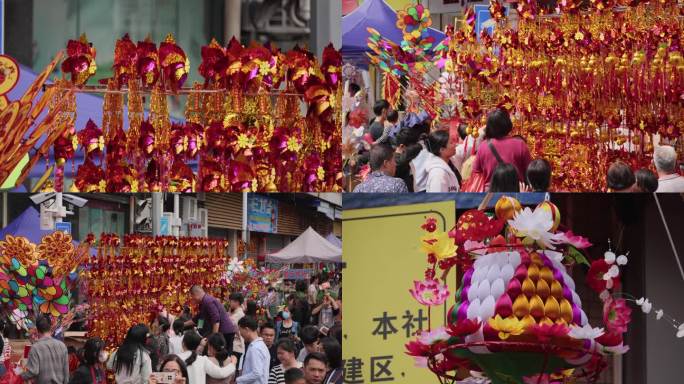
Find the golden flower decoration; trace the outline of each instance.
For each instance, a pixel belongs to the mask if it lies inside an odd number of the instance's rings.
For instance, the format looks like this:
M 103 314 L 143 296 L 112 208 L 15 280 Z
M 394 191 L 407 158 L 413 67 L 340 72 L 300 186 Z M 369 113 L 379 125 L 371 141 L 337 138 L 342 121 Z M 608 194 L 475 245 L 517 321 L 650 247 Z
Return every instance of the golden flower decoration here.
M 290 137 L 287 141 L 287 148 L 288 150 L 293 152 L 297 152 L 301 149 L 301 145 L 297 139 L 296 137 Z
M 319 166 L 317 170 L 317 176 L 319 180 L 323 180 L 325 176 L 325 169 L 321 166 Z
M 261 61 L 259 64 L 259 73 L 264 76 L 269 74 L 270 73 L 272 68 L 271 67 L 270 63 L 265 61 Z
M 25 266 L 31 265 L 35 260 L 35 245 L 30 242 L 24 237 L 15 237 L 11 235 L 7 235 L 4 241 L 0 241 L 0 262 L 5 265 L 10 263 L 11 259 L 15 258 L 21 262 Z
M 242 133 L 238 136 L 237 144 L 240 149 L 251 148 L 253 144 L 251 139 L 246 135 L 246 134 Z
M 455 256 L 456 255 L 457 247 L 453 239 L 448 236 L 448 233 L 441 231 L 434 231 L 423 236 L 421 239 L 422 250 L 428 254 L 433 254 L 438 261 Z
M 39 259 L 43 259 L 48 261 L 48 264 L 52 266 L 55 276 L 59 276 L 64 272 L 68 272 L 75 268 L 74 262 L 72 257 L 74 252 L 74 248 L 71 235 L 61 231 L 57 231 L 52 234 L 44 237 L 38 246 L 37 251 Z
M 499 331 L 498 335 L 501 340 L 506 340 L 509 336 L 514 335 L 519 335 L 523 333 L 524 329 L 524 323 L 516 318 L 515 316 L 510 316 L 504 319 L 498 313 L 494 318 L 490 318 L 488 321 L 489 325 L 495 330 Z

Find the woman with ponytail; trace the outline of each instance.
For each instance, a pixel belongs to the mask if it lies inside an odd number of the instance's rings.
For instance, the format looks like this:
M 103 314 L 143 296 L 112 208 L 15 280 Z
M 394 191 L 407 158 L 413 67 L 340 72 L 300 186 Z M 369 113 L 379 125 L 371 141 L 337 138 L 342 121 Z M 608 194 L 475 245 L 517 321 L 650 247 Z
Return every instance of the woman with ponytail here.
M 183 359 L 187 367 L 189 380 L 189 384 L 207 384 L 207 377 L 215 379 L 227 379 L 236 372 L 236 361 L 235 357 L 231 357 L 228 364 L 226 364 L 226 358 L 223 359 L 223 365 L 219 365 L 213 362 L 206 356 L 199 355 L 197 350 L 202 348 L 202 337 L 197 333 L 193 331 L 185 331 L 182 342 L 182 351 L 178 356 Z M 225 347 L 225 338 L 223 346 Z
M 222 334 L 218 333 L 213 333 L 208 337 L 206 347 L 207 345 L 207 352 L 206 354 L 209 360 L 214 364 L 220 367 L 224 367 L 230 363 L 226 341 Z M 222 379 L 216 379 L 207 375 L 206 384 L 226 384 L 230 383 L 231 379 L 230 377 Z
M 455 153 L 456 142 L 455 137 L 451 137 L 448 131 L 442 130 L 438 130 L 430 133 L 425 140 L 426 148 L 429 153 L 428 158 L 425 163 L 425 169 L 427 172 L 427 181 L 426 192 L 459 192 L 459 181 L 458 172 L 455 167 L 451 164 L 450 159 Z

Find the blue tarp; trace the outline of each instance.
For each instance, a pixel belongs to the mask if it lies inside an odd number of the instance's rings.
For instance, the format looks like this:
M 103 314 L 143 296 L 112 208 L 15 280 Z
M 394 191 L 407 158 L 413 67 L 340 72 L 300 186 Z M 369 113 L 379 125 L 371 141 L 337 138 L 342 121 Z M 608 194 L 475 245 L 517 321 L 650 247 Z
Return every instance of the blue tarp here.
M 383 0 L 365 0 L 357 9 L 342 18 L 342 47 L 341 52 L 346 62 L 353 62 L 356 66 L 368 68 L 368 59 L 365 53 L 370 51 L 367 45 L 367 41 L 369 34 L 366 28 L 371 27 L 375 29 L 385 38 L 398 44 L 402 41 L 403 37 L 400 29 L 396 27 L 397 15 L 390 5 Z M 445 38 L 445 34 L 433 28 L 429 28 L 428 34 L 435 38 L 435 46 Z
M 456 202 L 456 209 L 472 209 L 478 207 L 486 194 L 482 193 L 415 193 L 397 194 L 375 193 L 345 193 L 343 196 L 343 210 L 384 207 L 390 206 L 416 204 L 447 201 L 452 200 Z M 500 196 L 505 195 L 513 197 L 520 201 L 522 205 L 535 205 L 545 200 L 546 193 L 495 193 L 489 203 L 487 208 L 493 208 Z
M 77 109 L 75 126 L 77 131 L 84 129 L 88 120 L 91 119 L 101 128 L 103 113 L 102 109 L 104 100 L 100 97 L 93 94 L 81 93 L 77 93 L 76 98 Z M 20 64 L 20 75 L 18 83 L 8 95 L 9 101 L 19 100 L 34 81 L 37 75 L 31 68 Z M 39 178 L 45 172 L 44 162 L 39 162 L 31 171 L 28 178 Z M 80 147 L 75 154 L 74 161 L 77 166 L 83 162 L 83 151 Z M 72 178 L 76 175 L 72 171 L 71 160 L 65 167 L 65 177 Z M 124 127 L 128 127 L 128 113 L 127 106 L 124 105 L 123 115 Z M 53 160 L 52 147 L 50 150 L 50 159 Z M 181 120 L 171 119 L 172 122 L 184 122 Z M 37 120 L 41 121 L 45 113 Z M 42 143 L 44 139 L 41 139 L 38 144 Z M 48 80 L 47 84 L 53 83 Z M 38 95 L 42 95 L 41 91 Z M 18 192 L 18 190 L 13 191 Z
M 34 244 L 39 244 L 44 236 L 52 234 L 54 230 L 40 230 L 40 213 L 36 208 L 31 206 L 27 209 L 3 229 L 0 229 L 0 240 L 4 240 L 7 235 L 18 236 L 24 237 Z M 95 248 L 91 247 L 90 250 L 91 255 L 97 254 Z M 77 246 L 80 242 L 73 240 L 74 246 Z

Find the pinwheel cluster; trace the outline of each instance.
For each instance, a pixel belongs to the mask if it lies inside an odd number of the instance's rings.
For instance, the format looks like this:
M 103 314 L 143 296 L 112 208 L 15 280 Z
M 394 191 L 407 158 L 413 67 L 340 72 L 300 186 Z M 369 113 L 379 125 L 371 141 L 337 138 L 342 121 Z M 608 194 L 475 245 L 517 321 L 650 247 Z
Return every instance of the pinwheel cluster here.
M 80 272 L 77 267 L 88 258 L 89 243 L 85 242 L 74 248 L 71 235 L 59 231 L 44 237 L 38 245 L 32 243 L 25 238 L 8 235 L 0 243 L 0 304 L 3 312 L 19 327 L 28 327 L 30 323 L 24 320 L 30 319 L 34 313 L 43 313 L 56 318 L 66 316 L 70 311 L 71 290 L 79 279 Z
M 61 164 L 72 157 L 76 143 L 81 143 L 86 154 L 84 163 L 80 166 L 72 190 L 119 192 L 154 191 L 330 191 L 339 190 L 343 182 L 341 152 L 341 55 L 331 45 L 325 48 L 320 63 L 309 51 L 296 47 L 285 54 L 270 45 L 243 46 L 233 38 L 225 49 L 214 40 L 201 49 L 202 61 L 198 71 L 205 81 L 190 88 L 182 88 L 190 69 L 187 57 L 170 34 L 158 49 L 150 38 L 135 44 L 126 36 L 116 42 L 113 77 L 102 81 L 106 86 L 102 130 L 90 121 L 76 141 L 72 124 L 59 143 Z M 167 94 L 188 93 L 185 124 L 171 124 L 168 114 Z M 128 92 L 129 128 L 124 128 L 122 89 Z M 145 118 L 142 93 L 151 92 L 149 117 Z M 105 152 L 105 162 L 100 164 L 93 159 Z M 66 60 L 76 60 L 77 51 Z M 72 81 L 71 85 L 82 86 L 83 82 Z M 305 115 L 300 112 L 303 105 L 307 106 Z
M 160 305 L 178 314 L 189 299 L 188 292 L 192 285 L 199 285 L 209 292 L 217 290 L 220 286 L 221 277 L 225 271 L 227 260 L 226 252 L 227 242 L 223 240 L 189 237 L 174 237 L 170 236 L 156 237 L 137 235 L 125 235 L 121 248 L 119 236 L 111 234 L 102 234 L 98 243 L 97 254 L 89 259 L 87 266 L 87 279 L 90 308 L 88 322 L 90 335 L 100 337 L 110 345 L 117 345 L 122 341 L 126 331 L 130 326 L 147 320 L 156 307 Z

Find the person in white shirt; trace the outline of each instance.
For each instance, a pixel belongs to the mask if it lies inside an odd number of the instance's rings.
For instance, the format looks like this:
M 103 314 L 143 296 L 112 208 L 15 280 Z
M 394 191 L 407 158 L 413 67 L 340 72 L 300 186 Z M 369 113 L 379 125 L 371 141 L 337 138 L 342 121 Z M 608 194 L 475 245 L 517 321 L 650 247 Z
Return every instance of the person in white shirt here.
M 230 363 L 224 366 L 219 366 L 213 362 L 206 356 L 199 355 L 197 351 L 201 344 L 202 338 L 196 331 L 185 331 L 183 338 L 183 350 L 178 356 L 185 361 L 187 368 L 189 384 L 206 384 L 206 380 L 207 376 L 216 379 L 224 379 L 236 373 L 236 364 L 237 360 L 234 356 L 230 358 Z
M 182 343 L 184 327 L 184 321 L 181 319 L 176 319 L 173 323 L 172 328 L 175 335 L 169 336 L 169 354 L 177 355 L 182 352 Z
M 151 336 L 148 327 L 143 324 L 139 324 L 130 328 L 122 344 L 117 351 L 111 354 L 106 364 L 107 369 L 115 372 L 115 380 L 117 384 L 143 384 L 147 383 L 152 371 L 152 363 L 148 352 L 145 347 L 147 339 Z
M 677 154 L 675 150 L 672 146 L 664 145 L 660 145 L 655 148 L 654 155 L 654 161 L 658 175 L 658 187 L 656 193 L 667 192 L 681 193 L 684 192 L 684 178 L 677 173 Z
M 319 343 L 320 332 L 317 326 L 309 325 L 301 329 L 300 338 L 304 346 L 300 352 L 296 360 L 303 363 L 307 355 L 314 352 L 320 352 L 320 341 Z
M 307 299 L 310 306 L 315 306 L 317 301 L 318 291 L 318 276 L 313 276 L 311 279 L 308 289 Z
M 465 160 L 473 154 L 473 148 L 475 148 L 476 142 L 477 140 L 467 134 L 467 126 L 464 124 L 460 124 L 457 130 L 459 142 L 456 147 L 455 155 L 451 157 L 451 161 L 454 166 L 458 171 L 462 173 L 462 167 Z
M 428 175 L 427 179 L 426 192 L 459 192 L 459 181 L 454 170 L 450 164 L 450 159 L 455 153 L 456 142 L 455 138 L 451 137 L 448 131 L 439 130 L 431 132 L 425 141 L 427 149 L 429 153 L 425 166 Z
M 244 311 L 242 306 L 244 302 L 244 298 L 242 294 L 238 292 L 235 292 L 229 295 L 230 314 L 230 318 L 233 323 L 236 324 L 245 316 Z M 245 346 L 244 341 L 238 333 L 235 337 L 233 341 L 233 353 L 237 356 L 239 361 L 241 357 L 245 351 Z
M 242 373 L 236 380 L 236 384 L 268 384 L 270 359 L 270 352 L 261 337 L 257 334 L 258 325 L 256 320 L 250 317 L 243 317 L 238 323 L 239 331 L 243 339 L 248 343 L 248 347 L 243 358 Z

